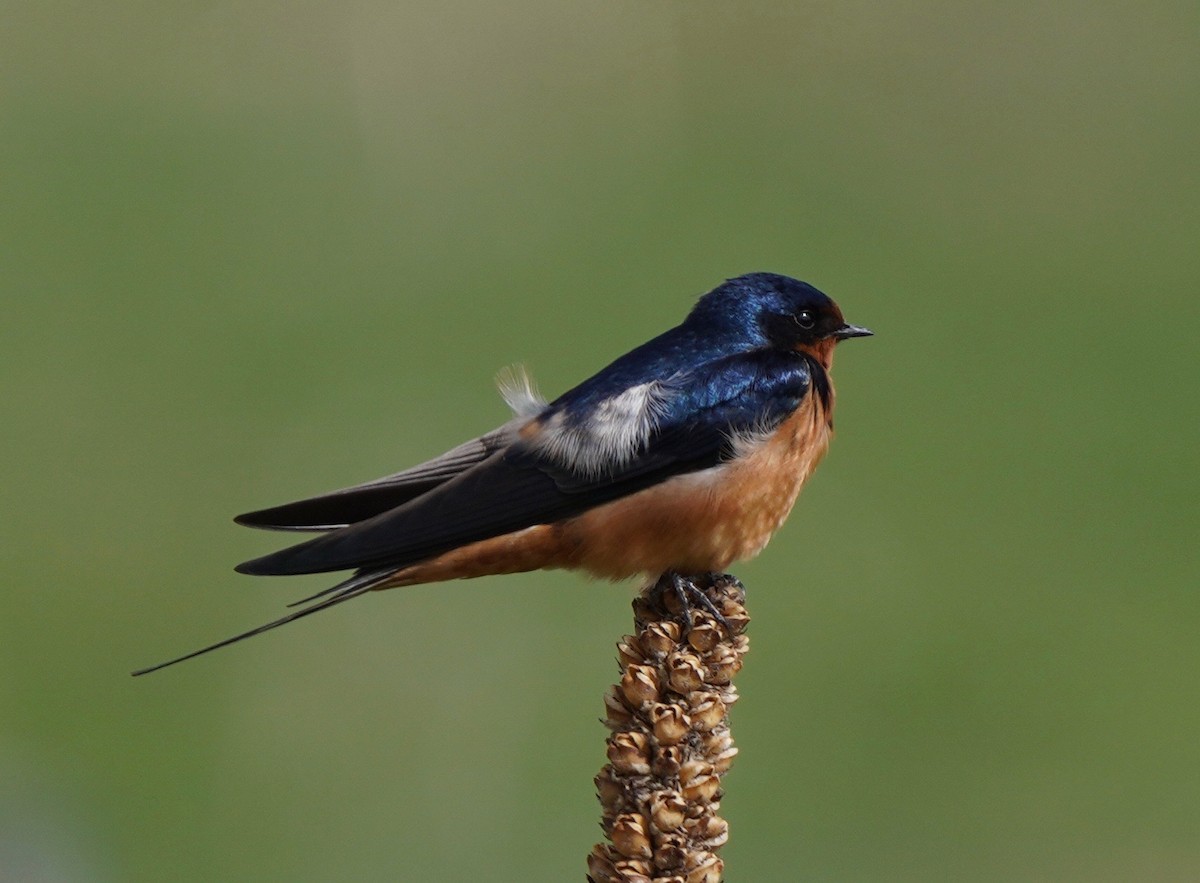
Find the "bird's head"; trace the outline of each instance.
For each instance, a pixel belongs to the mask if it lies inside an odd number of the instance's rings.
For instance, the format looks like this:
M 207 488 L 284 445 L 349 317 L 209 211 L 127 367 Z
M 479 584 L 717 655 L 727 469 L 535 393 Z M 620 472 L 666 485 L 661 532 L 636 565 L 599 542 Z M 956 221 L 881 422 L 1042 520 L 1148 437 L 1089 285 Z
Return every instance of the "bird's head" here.
M 808 352 L 828 368 L 832 358 L 832 351 L 837 342 L 853 337 L 871 336 L 872 332 L 865 328 L 847 323 L 835 302 L 810 284 L 786 276 L 769 273 L 751 273 L 731 279 L 701 298 L 688 318 L 688 322 L 699 322 L 734 331 L 761 345 Z

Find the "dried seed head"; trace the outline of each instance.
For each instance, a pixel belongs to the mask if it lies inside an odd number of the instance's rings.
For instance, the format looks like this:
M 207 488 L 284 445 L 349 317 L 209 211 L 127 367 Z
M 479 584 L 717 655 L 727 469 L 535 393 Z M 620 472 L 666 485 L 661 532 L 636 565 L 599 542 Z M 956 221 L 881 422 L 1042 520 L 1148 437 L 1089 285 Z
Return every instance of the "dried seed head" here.
M 623 856 L 630 859 L 649 859 L 653 855 L 645 818 L 638 813 L 626 813 L 616 816 L 610 835 L 614 848 Z
M 650 773 L 649 744 L 648 737 L 643 732 L 615 732 L 609 739 L 607 752 L 609 760 L 616 772 L 625 775 L 644 775 Z
M 660 693 L 658 668 L 651 665 L 629 665 L 622 677 L 621 682 L 622 693 L 629 704 L 634 708 L 639 708 L 645 703 L 659 700 Z
M 672 703 L 659 703 L 651 707 L 649 715 L 656 741 L 663 746 L 678 744 L 688 732 L 691 726 L 691 720 L 680 705 Z
M 683 652 L 674 652 L 667 658 L 667 676 L 671 689 L 682 695 L 686 695 L 700 688 L 704 683 L 704 668 L 700 658 L 691 653 Z
M 722 778 L 736 754 L 729 728 L 727 709 L 738 699 L 731 680 L 741 665 L 748 643 L 742 632 L 748 622 L 741 584 L 729 577 L 706 575 L 691 580 L 727 618 L 725 624 L 690 600 L 686 616 L 676 591 L 647 589 L 634 604 L 637 635 L 624 637 L 617 647 L 621 673 L 620 682 L 605 694 L 605 723 L 613 732 L 607 743 L 609 763 L 594 780 L 602 807 L 602 827 L 611 843 L 596 847 L 588 859 L 589 879 L 596 883 L 719 883 L 724 866 L 714 852 L 728 840 L 728 825 L 718 815 Z

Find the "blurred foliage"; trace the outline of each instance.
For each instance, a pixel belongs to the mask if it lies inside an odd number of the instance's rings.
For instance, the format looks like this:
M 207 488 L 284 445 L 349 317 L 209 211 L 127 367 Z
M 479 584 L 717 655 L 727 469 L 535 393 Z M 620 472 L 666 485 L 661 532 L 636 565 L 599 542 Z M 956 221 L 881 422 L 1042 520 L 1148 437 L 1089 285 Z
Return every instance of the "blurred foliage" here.
M 742 754 L 728 781 L 731 881 L 1178 880 L 1200 876 L 1197 318 L 1200 8 L 1193 3 L 629 3 L 15 3 L 0 11 L 0 367 L 4 511 L 0 651 L 0 879 L 69 881 L 252 880 L 558 881 L 581 878 L 598 815 L 590 779 L 602 763 L 601 693 L 614 674 L 614 641 L 628 628 L 630 591 L 555 572 L 388 593 L 144 680 L 126 672 L 267 619 L 321 580 L 249 580 L 229 567 L 276 544 L 230 524 L 231 514 L 386 473 L 498 423 L 505 413 L 489 382 L 495 368 L 524 360 L 553 395 L 680 318 L 695 297 L 728 276 L 764 268 L 813 281 L 879 335 L 838 352 L 839 438 L 788 524 L 761 558 L 736 570 L 749 587 L 753 642 L 734 722 Z

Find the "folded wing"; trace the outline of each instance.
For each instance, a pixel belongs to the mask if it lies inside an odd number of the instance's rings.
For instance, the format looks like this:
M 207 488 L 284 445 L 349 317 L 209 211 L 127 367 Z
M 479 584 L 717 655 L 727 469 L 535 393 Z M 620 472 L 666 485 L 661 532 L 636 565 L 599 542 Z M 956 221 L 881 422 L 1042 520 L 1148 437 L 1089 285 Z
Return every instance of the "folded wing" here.
M 518 429 L 526 420 L 518 418 L 486 434 L 456 447 L 438 457 L 400 472 L 351 487 L 314 497 L 240 515 L 234 519 L 237 523 L 256 528 L 297 531 L 326 531 L 346 527 L 395 508 L 426 493 L 481 462 L 516 439 Z

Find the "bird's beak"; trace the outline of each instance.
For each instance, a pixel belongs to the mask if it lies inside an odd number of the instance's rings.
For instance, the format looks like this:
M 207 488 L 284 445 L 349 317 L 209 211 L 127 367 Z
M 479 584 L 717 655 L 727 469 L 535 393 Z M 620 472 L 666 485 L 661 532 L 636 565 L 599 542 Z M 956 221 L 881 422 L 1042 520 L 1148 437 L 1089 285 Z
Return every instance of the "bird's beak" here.
M 873 332 L 866 328 L 850 324 L 845 324 L 834 332 L 834 337 L 838 340 L 844 340 L 849 338 L 873 336 Z

